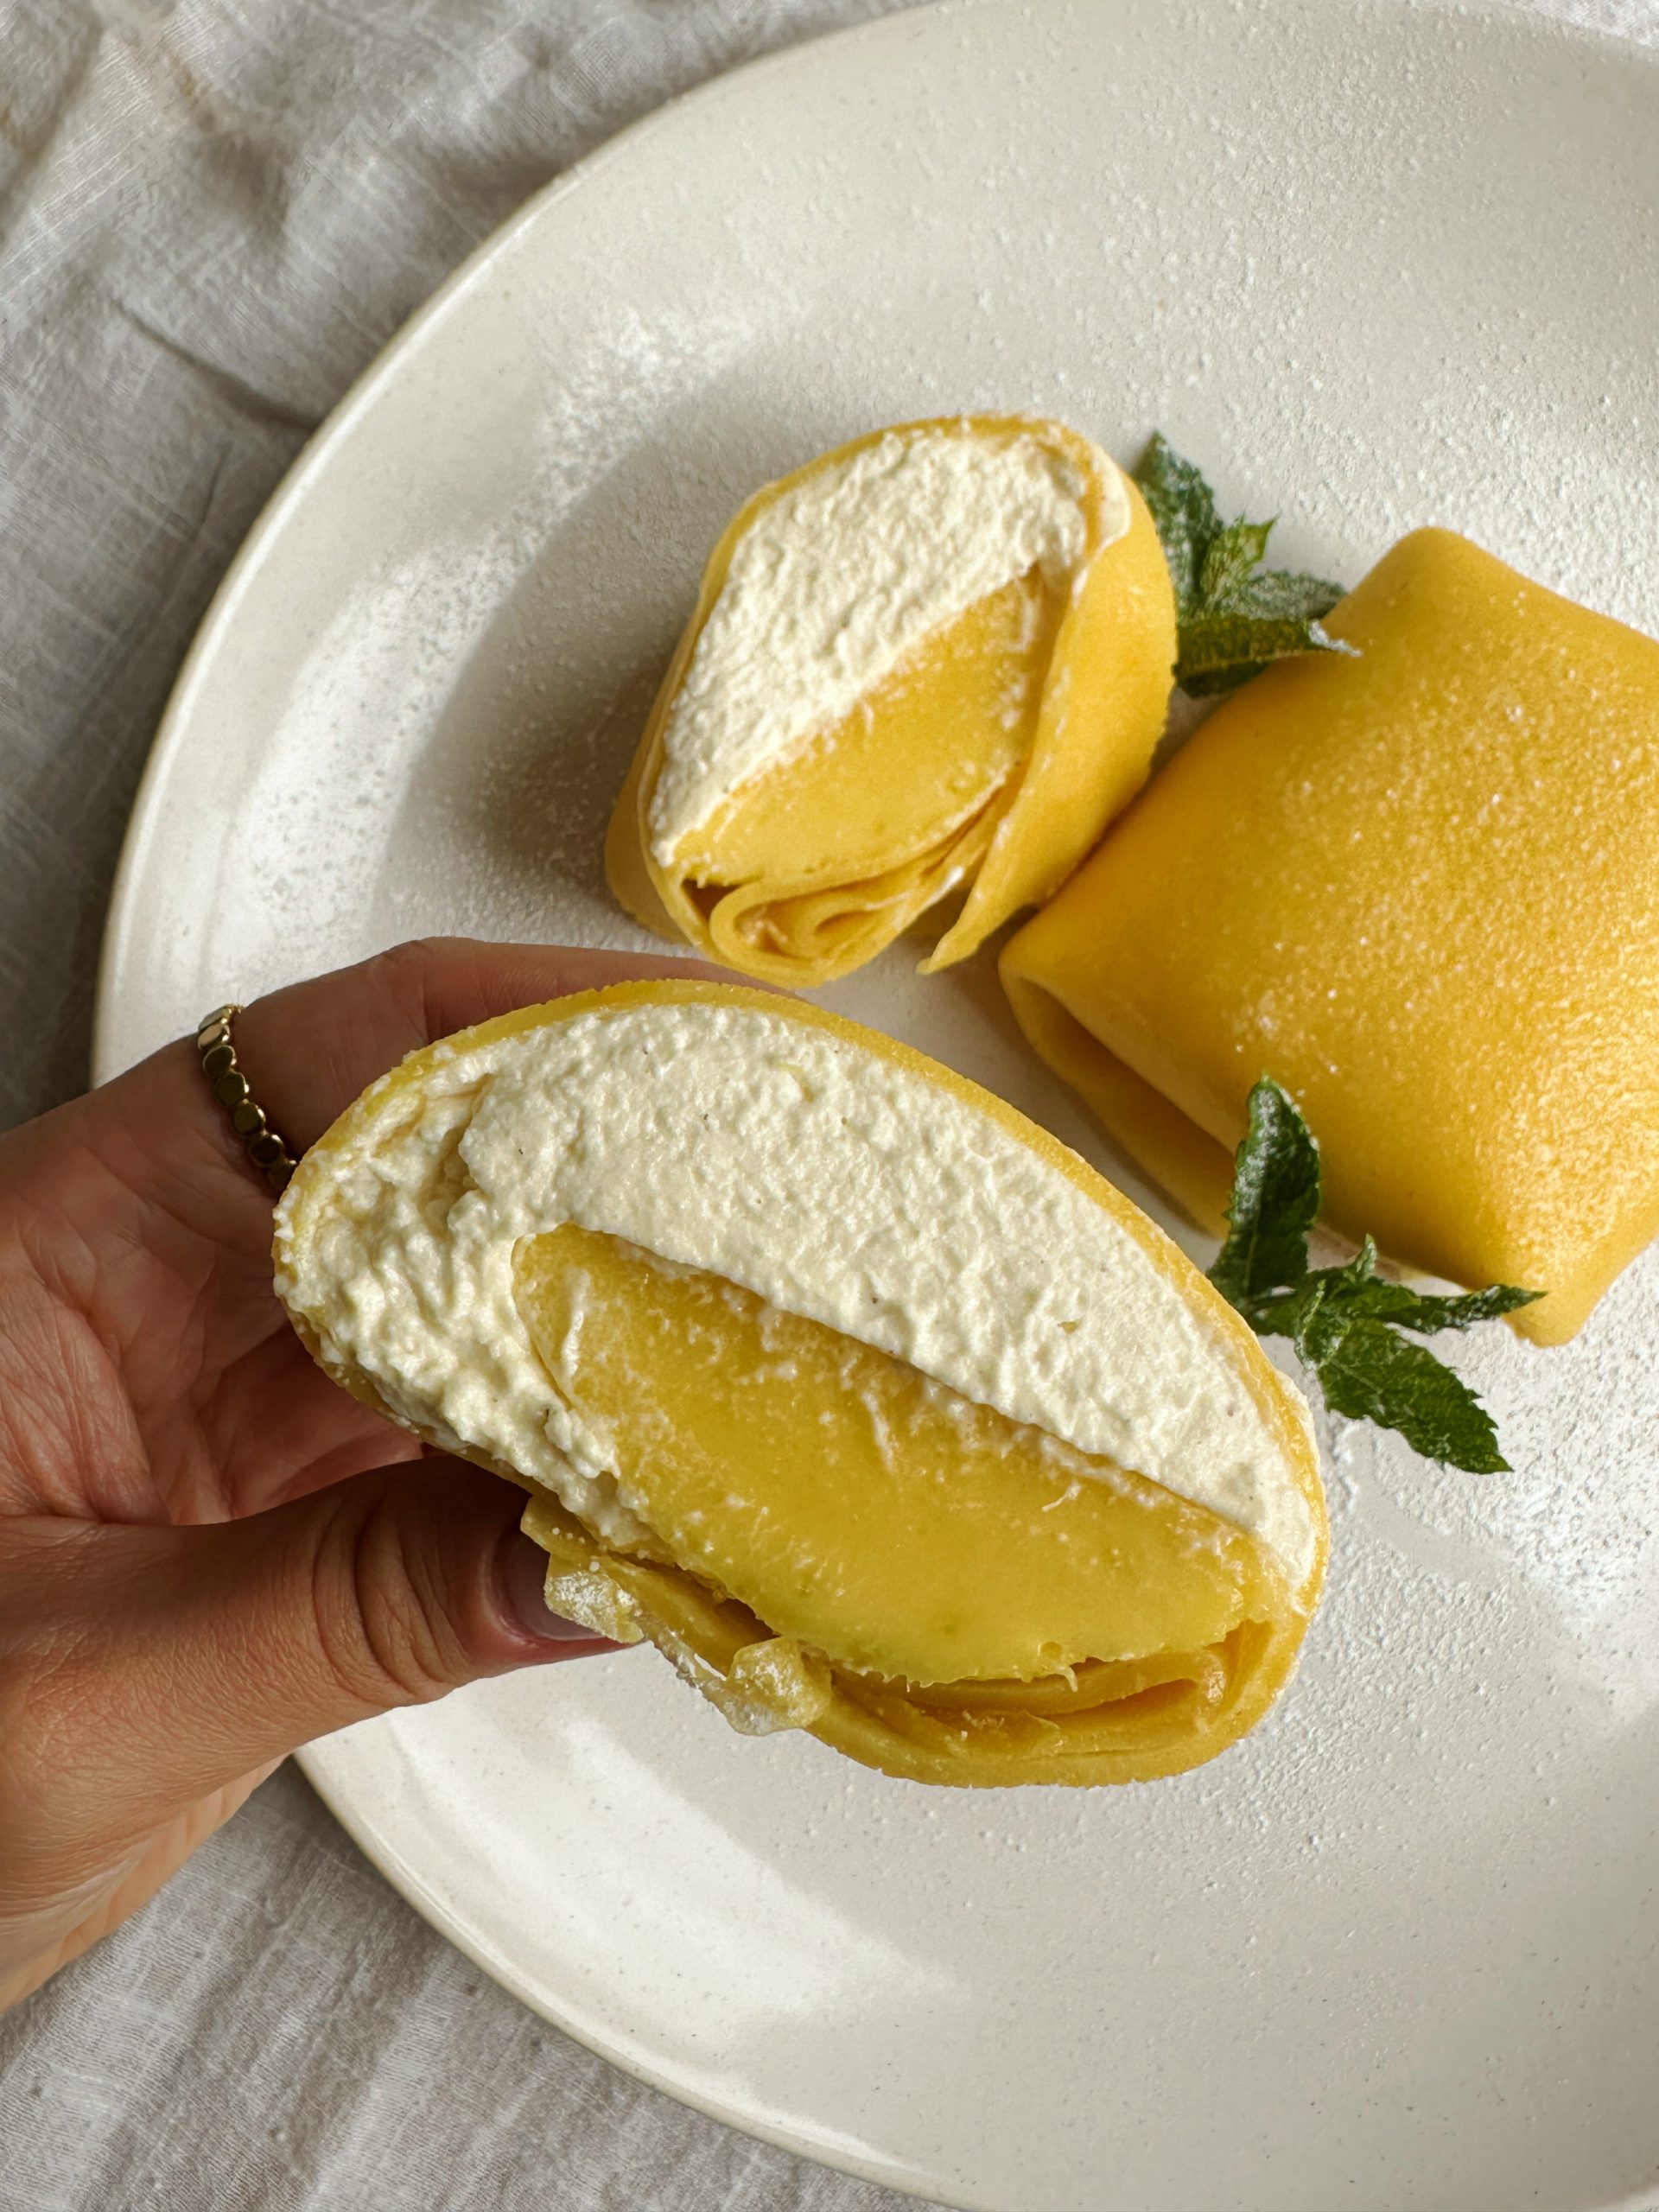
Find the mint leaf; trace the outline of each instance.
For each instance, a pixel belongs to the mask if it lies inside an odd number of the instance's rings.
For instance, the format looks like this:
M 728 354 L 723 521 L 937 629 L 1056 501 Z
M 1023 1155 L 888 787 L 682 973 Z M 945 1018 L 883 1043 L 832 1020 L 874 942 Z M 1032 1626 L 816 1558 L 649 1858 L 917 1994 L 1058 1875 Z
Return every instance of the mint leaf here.
M 1193 696 L 1208 696 L 1231 690 L 1276 658 L 1313 652 L 1354 650 L 1325 632 L 1320 621 L 1343 594 L 1341 587 L 1314 576 L 1261 569 L 1274 523 L 1221 522 L 1212 492 L 1200 472 L 1155 433 L 1135 475 L 1159 532 L 1175 591 L 1179 624 L 1177 682 Z
M 1373 1239 L 1367 1235 L 1354 1258 L 1339 1268 L 1318 1271 L 1310 1280 L 1328 1283 L 1332 1300 L 1346 1314 L 1380 1319 L 1427 1335 L 1446 1329 L 1464 1329 L 1479 1321 L 1498 1318 L 1536 1300 L 1542 1294 L 1507 1285 L 1494 1285 L 1478 1293 L 1447 1295 L 1421 1294 L 1376 1274 L 1378 1253 Z
M 1313 651 L 1349 651 L 1348 647 L 1327 637 L 1319 621 L 1255 617 L 1241 611 L 1195 617 L 1180 627 L 1176 679 L 1191 697 L 1215 696 L 1237 688 L 1276 659 Z
M 1249 583 L 1263 559 L 1274 523 L 1250 524 L 1241 519 L 1218 530 L 1205 550 L 1195 596 L 1198 601 L 1231 604 Z
M 1341 586 L 1310 575 L 1268 569 L 1249 578 L 1237 590 L 1234 603 L 1252 619 L 1264 621 L 1306 623 L 1317 626 L 1317 619 L 1331 609 L 1344 594 Z M 1357 655 L 1357 649 L 1342 641 L 1328 639 L 1322 631 L 1323 649 Z
M 1300 1344 L 1327 1294 L 1325 1270 L 1309 1274 L 1294 1290 L 1238 1308 L 1258 1334 L 1287 1336 Z
M 1198 596 L 1201 568 L 1211 545 L 1223 529 L 1211 489 L 1196 466 L 1179 456 L 1160 434 L 1154 434 L 1135 477 L 1152 514 L 1171 574 L 1179 609 L 1184 611 Z
M 1319 1208 L 1320 1168 L 1317 1146 L 1289 1095 L 1265 1075 L 1250 1091 L 1247 1135 L 1236 1154 L 1229 1234 L 1211 1274 L 1211 1280 L 1241 1311 L 1268 1293 L 1297 1285 L 1307 1274 L 1306 1240 Z
M 1319 1211 L 1322 1174 L 1317 1144 L 1294 1102 L 1281 1087 L 1264 1075 L 1251 1090 L 1247 1135 L 1236 1154 L 1229 1234 L 1209 1277 L 1259 1334 L 1289 1337 L 1334 1412 L 1395 1429 L 1423 1456 L 1475 1472 L 1507 1471 L 1491 1421 L 1472 1390 L 1424 1347 L 1395 1333 L 1399 1328 L 1425 1334 L 1500 1317 L 1542 1294 L 1503 1284 L 1464 1295 L 1425 1295 L 1377 1274 L 1377 1248 L 1368 1235 L 1353 1258 L 1339 1266 L 1310 1271 L 1306 1244 Z
M 1449 1329 L 1461 1330 L 1480 1321 L 1498 1318 L 1536 1300 L 1541 1293 L 1499 1284 L 1478 1293 L 1457 1296 L 1424 1295 L 1400 1284 L 1379 1278 L 1344 1300 L 1344 1311 L 1382 1320 L 1423 1335 Z
M 1509 1471 L 1509 1464 L 1499 1452 L 1494 1424 L 1471 1389 L 1423 1346 L 1400 1337 L 1382 1320 L 1357 1316 L 1326 1303 L 1323 1303 L 1297 1348 L 1317 1374 L 1325 1402 L 1334 1413 L 1395 1429 L 1424 1458 L 1478 1473 Z

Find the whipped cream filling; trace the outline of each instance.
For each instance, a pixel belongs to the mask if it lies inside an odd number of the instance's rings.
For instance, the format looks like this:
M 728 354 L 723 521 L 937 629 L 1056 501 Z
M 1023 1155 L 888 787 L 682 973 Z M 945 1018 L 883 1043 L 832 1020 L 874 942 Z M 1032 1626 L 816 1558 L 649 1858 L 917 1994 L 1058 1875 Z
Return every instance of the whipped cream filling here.
M 955 1391 L 1151 1478 L 1253 1532 L 1275 1549 L 1298 1586 L 1312 1567 L 1317 1540 L 1307 1502 L 1212 1319 L 1191 1307 L 1131 1234 L 991 1116 L 911 1071 L 781 1011 L 687 1001 L 588 1013 L 439 1058 L 416 1090 L 392 1089 L 351 1146 L 315 1155 L 278 1208 L 277 1290 L 316 1329 L 325 1357 L 362 1370 L 395 1413 L 540 1481 L 606 1539 L 624 1543 L 641 1533 L 595 1439 L 556 1396 L 517 1310 L 512 1281 L 516 1243 L 567 1222 L 615 1234 L 677 1263 L 715 1272 L 768 1300 L 901 1358 Z M 303 1185 L 308 1233 L 293 1234 Z
M 1088 543 L 1084 478 L 1063 453 L 1031 433 L 1004 435 L 939 429 L 891 433 L 764 505 L 741 537 L 664 724 L 662 759 L 648 813 L 653 855 L 664 867 L 738 786 L 842 721 L 921 643 L 979 600 L 1039 567 L 1057 588 L 1074 579 Z M 1100 546 L 1115 543 L 1130 526 L 1129 502 L 1114 463 L 1099 454 L 1096 474 L 1106 490 Z

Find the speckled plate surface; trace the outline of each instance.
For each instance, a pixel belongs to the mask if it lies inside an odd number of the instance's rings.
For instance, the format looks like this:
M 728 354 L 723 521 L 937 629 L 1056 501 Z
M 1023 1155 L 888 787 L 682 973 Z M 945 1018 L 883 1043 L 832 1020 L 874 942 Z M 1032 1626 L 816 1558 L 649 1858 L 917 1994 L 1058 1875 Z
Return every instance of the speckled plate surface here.
M 1226 505 L 1282 514 L 1287 558 L 1351 577 L 1414 523 L 1453 524 L 1546 582 L 1659 630 L 1659 66 L 1519 17 L 1331 0 L 1042 0 L 910 14 L 732 77 L 635 130 L 523 212 L 396 344 L 303 456 L 224 588 L 172 706 L 137 814 L 108 940 L 98 1065 L 108 1075 L 212 1005 L 429 929 L 641 946 L 602 891 L 601 826 L 709 543 L 755 483 L 875 423 L 962 407 L 1056 412 L 1130 457 L 1154 424 L 1211 465 Z M 1541 1355 L 1493 1329 L 1454 1352 L 1493 1404 L 1517 1471 L 1486 1481 L 1430 1469 L 1368 1432 L 1329 1438 L 1334 1574 L 1299 1681 L 1265 1728 L 1209 1770 L 1138 1791 L 959 1796 L 882 1781 L 799 1738 L 742 1742 L 645 1655 L 486 1686 L 314 1746 L 308 1770 L 368 1852 L 430 1918 L 528 2002 L 620 2064 L 746 2128 L 906 2189 L 995 2212 L 1586 2212 L 1659 2201 L 1659 1254 L 1628 1274 L 1574 1346 Z M 999 1089 L 1135 1186 L 1017 1043 L 984 967 L 923 982 L 908 945 L 830 995 Z

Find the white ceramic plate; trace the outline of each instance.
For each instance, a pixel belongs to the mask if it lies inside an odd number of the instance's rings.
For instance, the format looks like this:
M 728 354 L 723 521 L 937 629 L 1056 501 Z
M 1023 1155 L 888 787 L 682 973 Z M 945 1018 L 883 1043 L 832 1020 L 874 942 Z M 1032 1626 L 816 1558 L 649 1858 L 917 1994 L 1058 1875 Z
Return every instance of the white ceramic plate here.
M 1552 584 L 1659 630 L 1659 67 L 1510 16 L 1344 3 L 1047 0 L 911 14 L 736 75 L 639 128 L 523 212 L 410 328 L 309 448 L 232 572 L 176 695 L 136 817 L 108 941 L 97 1062 L 108 1076 L 211 1006 L 429 929 L 643 946 L 603 893 L 601 826 L 707 547 L 755 483 L 875 423 L 962 407 L 1053 411 L 1131 456 L 1154 425 L 1211 465 L 1228 505 L 1284 513 L 1283 554 L 1351 578 L 1412 524 L 1452 523 Z M 1496 1410 L 1518 1471 L 1489 1481 L 1431 1470 L 1370 1432 L 1331 1439 L 1335 1573 L 1300 1678 L 1268 1726 L 1211 1769 L 1139 1791 L 951 1795 L 876 1778 L 798 1737 L 742 1742 L 647 1656 L 492 1684 L 314 1746 L 307 1768 L 362 1846 L 429 1916 L 523 1999 L 623 2066 L 745 2128 L 898 2186 L 995 2212 L 1516 2212 L 1634 2204 L 1659 2174 L 1657 1264 L 1623 1281 L 1576 1345 L 1541 1356 L 1494 1329 L 1461 1355 Z M 920 982 L 905 946 L 831 996 L 997 1087 L 1114 1172 L 1081 1112 L 1019 1051 L 987 971 Z

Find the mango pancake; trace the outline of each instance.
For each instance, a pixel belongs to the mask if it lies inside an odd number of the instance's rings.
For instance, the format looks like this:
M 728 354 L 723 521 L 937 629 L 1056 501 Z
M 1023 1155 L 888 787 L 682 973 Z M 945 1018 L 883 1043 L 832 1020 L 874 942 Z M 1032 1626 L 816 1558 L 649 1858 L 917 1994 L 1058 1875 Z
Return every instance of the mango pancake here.
M 418 1052 L 369 1090 L 305 1157 L 277 1211 L 276 1285 L 304 1342 L 346 1388 L 428 1441 L 505 1474 L 531 1493 L 524 1526 L 549 1553 L 549 1604 L 619 1642 L 648 1638 L 742 1731 L 800 1727 L 861 1763 L 917 1781 L 973 1785 L 1147 1780 L 1210 1758 L 1258 1720 L 1287 1680 L 1320 1585 L 1326 1543 L 1324 1501 L 1305 1408 L 1240 1320 L 1170 1242 L 1080 1160 L 996 1098 L 903 1046 L 828 1014 L 736 986 L 656 981 L 524 1009 Z
M 1357 652 L 1285 660 L 1244 686 L 1197 732 L 1055 899 L 1005 947 L 1001 970 L 1014 1011 L 1037 1052 L 1085 1096 L 1124 1147 L 1201 1222 L 1218 1230 L 1251 1084 L 1268 1071 L 1289 1090 L 1323 1141 L 1327 1218 L 1355 1238 L 1368 1230 L 1395 1259 L 1460 1283 L 1518 1282 L 1548 1294 L 1510 1317 L 1517 1331 L 1545 1344 L 1571 1338 L 1609 1283 L 1659 1230 L 1659 642 L 1543 589 L 1453 532 L 1424 529 L 1400 542 L 1326 620 Z
M 606 867 L 615 896 L 643 924 L 743 973 L 796 988 L 822 983 L 862 964 L 948 894 L 966 899 L 926 964 L 938 968 L 965 957 L 1009 916 L 1052 895 L 1143 779 L 1165 720 L 1176 639 L 1173 591 L 1154 529 L 1137 489 L 1096 445 L 1061 425 L 1016 417 L 959 417 L 908 424 L 852 441 L 752 496 L 717 543 L 610 823 Z

